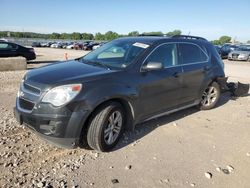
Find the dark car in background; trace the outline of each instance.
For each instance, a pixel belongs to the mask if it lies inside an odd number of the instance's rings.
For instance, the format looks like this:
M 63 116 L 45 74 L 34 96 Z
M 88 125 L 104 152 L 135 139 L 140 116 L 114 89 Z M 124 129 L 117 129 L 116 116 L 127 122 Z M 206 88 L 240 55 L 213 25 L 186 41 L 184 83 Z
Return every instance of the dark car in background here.
M 32 60 L 36 59 L 36 55 L 34 49 L 32 48 L 27 48 L 23 46 L 14 43 L 8 42 L 0 41 L 0 57 L 15 57 L 20 56 L 24 57 L 28 60 Z
M 124 37 L 107 43 L 79 59 L 58 63 L 29 71 L 24 77 L 16 99 L 15 116 L 18 121 L 25 124 L 41 136 L 52 142 L 65 147 L 75 147 L 83 143 L 87 144 L 95 150 L 108 151 L 114 147 L 125 130 L 133 130 L 136 124 L 190 107 L 197 106 L 204 111 L 213 108 L 218 102 L 225 77 L 223 63 L 214 46 L 204 38 L 178 35 L 170 38 L 164 37 Z
M 40 42 L 32 42 L 32 45 L 30 46 L 35 47 L 42 47 Z
M 232 51 L 236 49 L 238 46 L 237 45 L 229 44 L 225 44 L 220 48 L 219 53 L 222 59 L 227 59 L 228 58 L 228 54 Z
M 95 42 L 91 42 L 89 43 L 82 48 L 85 50 L 93 50 L 93 47 L 98 45 L 101 43 Z

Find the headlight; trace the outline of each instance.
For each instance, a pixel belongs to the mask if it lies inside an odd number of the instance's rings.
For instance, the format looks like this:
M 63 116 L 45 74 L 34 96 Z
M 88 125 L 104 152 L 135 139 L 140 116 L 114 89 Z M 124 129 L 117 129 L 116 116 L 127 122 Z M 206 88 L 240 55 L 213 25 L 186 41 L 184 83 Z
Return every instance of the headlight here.
M 246 57 L 248 55 L 244 54 L 241 54 L 238 56 L 242 57 Z
M 56 107 L 61 106 L 67 103 L 77 96 L 81 90 L 82 86 L 82 84 L 72 84 L 70 85 L 64 85 L 56 87 L 48 91 L 45 95 L 42 100 L 42 102 L 50 103 Z

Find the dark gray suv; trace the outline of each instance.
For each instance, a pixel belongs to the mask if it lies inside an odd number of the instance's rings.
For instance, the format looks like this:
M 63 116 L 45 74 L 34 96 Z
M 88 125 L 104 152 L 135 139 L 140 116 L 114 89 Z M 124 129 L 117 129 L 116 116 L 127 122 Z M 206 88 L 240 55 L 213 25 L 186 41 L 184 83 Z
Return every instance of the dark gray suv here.
M 124 130 L 133 130 L 135 125 L 141 122 L 164 115 L 193 106 L 198 106 L 204 110 L 213 108 L 219 100 L 221 88 L 220 83 L 225 77 L 223 65 L 219 55 L 213 45 L 204 38 L 180 35 L 169 38 L 146 36 L 122 38 L 114 40 L 110 42 L 81 58 L 72 61 L 62 62 L 29 71 L 23 78 L 16 101 L 15 115 L 20 124 L 24 123 L 44 138 L 52 142 L 65 147 L 75 147 L 82 143 L 87 143 L 91 148 L 102 151 L 108 151 L 116 145 Z

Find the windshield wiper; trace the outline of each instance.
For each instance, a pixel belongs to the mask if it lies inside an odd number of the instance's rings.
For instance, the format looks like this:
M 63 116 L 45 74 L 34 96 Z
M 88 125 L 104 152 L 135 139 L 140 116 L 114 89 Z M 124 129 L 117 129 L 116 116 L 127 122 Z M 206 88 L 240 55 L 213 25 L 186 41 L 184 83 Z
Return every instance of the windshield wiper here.
M 110 66 L 107 65 L 100 62 L 95 61 L 91 61 L 86 60 L 82 61 L 87 64 L 98 65 L 96 66 L 101 66 L 109 70 L 111 69 Z

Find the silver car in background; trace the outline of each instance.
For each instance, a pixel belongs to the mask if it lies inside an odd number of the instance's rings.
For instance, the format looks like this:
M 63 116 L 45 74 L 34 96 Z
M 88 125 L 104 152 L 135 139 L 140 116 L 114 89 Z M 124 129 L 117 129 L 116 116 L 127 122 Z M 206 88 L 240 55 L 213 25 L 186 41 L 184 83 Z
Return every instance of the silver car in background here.
M 240 46 L 234 50 L 229 53 L 228 58 L 230 60 L 235 60 L 250 61 L 250 45 L 242 45 Z

